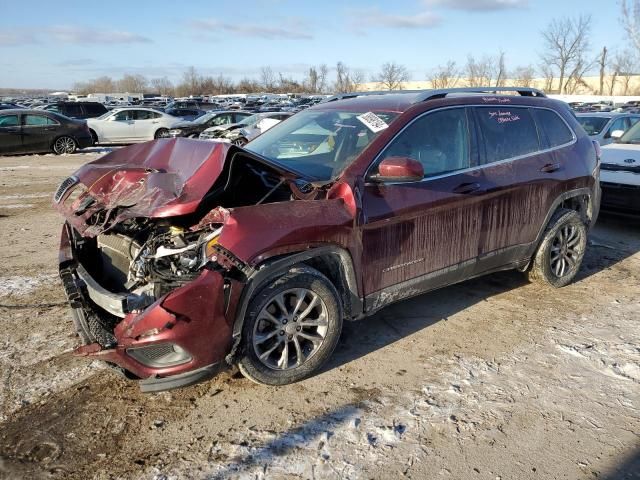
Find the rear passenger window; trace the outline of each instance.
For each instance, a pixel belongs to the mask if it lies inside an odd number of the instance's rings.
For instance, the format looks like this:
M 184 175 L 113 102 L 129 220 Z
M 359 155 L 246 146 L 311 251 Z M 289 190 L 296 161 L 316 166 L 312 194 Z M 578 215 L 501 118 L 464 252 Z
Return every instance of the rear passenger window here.
M 559 116 L 558 114 L 550 110 L 538 109 L 534 109 L 536 120 L 541 133 L 546 137 L 549 149 L 569 143 L 573 140 L 573 133 L 566 124 Z
M 389 145 L 380 158 L 395 156 L 410 157 L 422 163 L 426 177 L 452 172 L 470 167 L 470 155 L 468 122 L 466 108 L 455 108 L 438 111 L 424 115 L 411 124 Z
M 23 118 L 23 122 L 25 126 L 33 126 L 54 125 L 58 123 L 52 120 L 45 116 L 41 115 L 30 114 L 26 114 Z
M 540 150 L 537 129 L 528 108 L 500 107 L 501 108 L 483 107 L 476 108 L 479 125 L 482 131 L 486 163 L 490 163 L 530 154 Z

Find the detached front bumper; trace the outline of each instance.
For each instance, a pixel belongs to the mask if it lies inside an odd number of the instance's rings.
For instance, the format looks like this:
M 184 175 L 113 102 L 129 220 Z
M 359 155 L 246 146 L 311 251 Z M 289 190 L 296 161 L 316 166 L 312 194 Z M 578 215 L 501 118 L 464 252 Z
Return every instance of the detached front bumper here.
M 71 227 L 65 224 L 62 231 L 59 256 L 60 274 L 77 326 L 91 342 L 78 348 L 75 354 L 105 361 L 118 367 L 129 377 L 141 380 L 140 385 L 143 391 L 158 391 L 190 385 L 214 375 L 226 366 L 225 358 L 231 349 L 232 339 L 232 327 L 225 317 L 224 297 L 225 281 L 221 274 L 215 271 L 204 269 L 196 279 L 179 287 L 143 308 L 135 295 L 113 293 L 102 287 L 79 262 L 74 250 Z

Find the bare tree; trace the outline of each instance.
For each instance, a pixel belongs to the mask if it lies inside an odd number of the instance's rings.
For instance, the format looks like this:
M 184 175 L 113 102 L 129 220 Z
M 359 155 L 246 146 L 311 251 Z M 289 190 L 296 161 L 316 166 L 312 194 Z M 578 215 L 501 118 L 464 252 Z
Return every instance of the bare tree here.
M 491 57 L 485 56 L 480 59 L 477 59 L 470 54 L 467 59 L 467 63 L 464 69 L 464 73 L 466 77 L 467 84 L 469 87 L 490 86 L 492 81 L 493 66 L 492 65 L 493 61 Z
M 163 95 L 170 95 L 174 93 L 174 87 L 171 81 L 165 76 L 163 77 L 155 78 L 150 81 L 151 86 L 156 93 Z
M 314 67 L 310 67 L 305 82 L 304 82 L 309 92 L 316 93 L 318 92 L 318 85 L 319 75 L 317 69 Z
M 518 67 L 514 70 L 512 75 L 514 84 L 515 86 L 524 87 L 532 87 L 535 74 L 535 70 L 533 66 L 530 65 L 526 66 L 522 66 Z
M 599 95 L 604 95 L 604 85 L 606 70 L 608 63 L 607 54 L 608 56 L 608 50 L 606 46 L 604 46 L 599 58 L 598 63 L 600 68 L 599 71 Z
M 200 90 L 201 82 L 202 78 L 195 68 L 196 67 L 190 66 L 183 74 L 183 78 L 180 84 L 176 88 L 176 95 L 181 96 L 185 96 L 197 94 L 202 93 Z
M 117 83 L 118 88 L 121 92 L 140 93 L 146 91 L 148 82 L 146 78 L 142 75 L 125 74 Z
M 630 85 L 632 78 L 635 74 L 635 70 L 637 69 L 637 59 L 629 50 L 618 53 L 615 57 L 612 64 L 613 70 L 612 77 L 610 81 L 610 91 L 613 96 L 615 89 L 616 82 L 619 81 L 622 88 L 621 95 L 626 95 L 629 93 Z
M 321 64 L 318 69 L 318 76 L 317 93 L 324 93 L 327 89 L 327 79 L 329 70 L 327 64 Z
M 543 62 L 556 67 L 559 73 L 559 93 L 565 93 L 567 82 L 567 75 L 578 70 L 585 62 L 584 58 L 589 52 L 589 38 L 592 22 L 591 16 L 582 15 L 578 17 L 570 18 L 554 19 L 542 33 L 545 46 L 545 52 L 542 56 Z
M 345 93 L 354 92 L 361 83 L 363 83 L 364 77 L 362 71 L 351 72 L 349 68 L 342 62 L 338 62 L 336 65 L 336 80 L 334 86 L 335 93 Z
M 267 92 L 271 92 L 275 90 L 277 80 L 275 75 L 271 67 L 267 66 L 261 68 L 260 73 L 260 83 L 262 88 Z
M 233 90 L 239 93 L 254 93 L 259 91 L 261 86 L 256 80 L 248 78 L 242 78 L 237 84 Z
M 501 51 L 496 58 L 494 63 L 495 73 L 494 77 L 495 79 L 495 86 L 498 87 L 505 86 L 506 76 L 507 78 L 507 72 L 505 62 L 505 53 Z
M 630 39 L 635 46 L 636 50 L 640 51 L 640 0 L 621 0 L 621 21 Z
M 584 75 L 594 67 L 597 62 L 596 60 L 588 60 L 581 57 L 576 63 L 573 69 L 570 73 L 564 87 L 564 92 L 571 94 L 577 93 L 578 88 L 582 87 L 585 89 L 593 91 L 593 90 L 583 79 Z
M 373 77 L 373 81 L 377 82 L 382 85 L 383 88 L 389 90 L 399 90 L 403 88 L 403 83 L 409 81 L 409 73 L 405 66 L 392 62 L 388 62 L 383 64 L 378 74 Z
M 555 76 L 553 69 L 548 63 L 542 62 L 539 67 L 542 74 L 544 78 L 544 86 L 543 90 L 547 92 L 553 92 L 553 84 Z
M 437 66 L 428 77 L 428 79 L 431 83 L 432 88 L 438 89 L 447 88 L 453 88 L 457 86 L 460 80 L 460 74 L 455 61 L 448 61 L 446 64 Z

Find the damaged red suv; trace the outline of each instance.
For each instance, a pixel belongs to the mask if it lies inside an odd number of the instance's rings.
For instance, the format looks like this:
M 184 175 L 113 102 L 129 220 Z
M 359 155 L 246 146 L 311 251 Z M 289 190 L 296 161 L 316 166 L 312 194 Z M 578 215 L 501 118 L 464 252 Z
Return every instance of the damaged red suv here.
M 59 255 L 60 273 L 83 345 L 76 354 L 106 361 L 129 378 L 138 380 L 143 391 L 156 391 L 194 384 L 235 363 L 246 377 L 263 384 L 280 385 L 298 381 L 318 371 L 335 349 L 344 320 L 361 319 L 392 303 L 434 289 L 499 270 L 519 269 L 538 281 L 558 288 L 572 281 L 586 252 L 588 228 L 594 224 L 599 210 L 599 161 L 597 149 L 565 105 L 535 90 L 499 88 L 342 95 L 290 117 L 244 147 L 186 139 L 162 139 L 117 150 L 85 166 L 62 182 L 54 197 L 54 206 L 66 217 Z

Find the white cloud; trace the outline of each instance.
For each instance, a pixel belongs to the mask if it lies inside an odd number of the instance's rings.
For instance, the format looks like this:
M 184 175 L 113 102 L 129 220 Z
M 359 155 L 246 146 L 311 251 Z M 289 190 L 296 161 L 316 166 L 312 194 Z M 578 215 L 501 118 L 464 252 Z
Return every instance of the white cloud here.
M 69 25 L 59 25 L 48 28 L 47 31 L 53 40 L 64 43 L 81 44 L 119 44 L 148 43 L 152 42 L 149 38 L 130 32 L 118 30 L 102 30 Z
M 20 30 L 0 30 L 0 47 L 7 46 L 19 46 L 27 44 L 32 44 L 37 43 L 37 39 L 31 32 Z
M 229 33 L 251 37 L 255 37 L 267 39 L 291 39 L 306 40 L 314 38 L 311 34 L 291 28 L 259 25 L 240 22 L 234 23 L 221 21 L 214 19 L 198 19 L 188 22 L 189 26 L 200 31 L 207 32 L 214 34 L 218 31 L 222 30 Z
M 526 7 L 528 6 L 528 0 L 423 0 L 423 4 L 428 7 L 441 7 L 462 10 L 479 12 L 492 11 L 511 9 Z
M 407 29 L 418 29 L 433 28 L 437 26 L 441 23 L 441 16 L 430 12 L 421 12 L 413 15 L 409 14 L 405 15 L 385 13 L 376 8 L 366 10 L 358 10 L 351 13 L 354 18 L 353 24 L 358 27 L 365 26 L 377 26 L 390 28 Z

